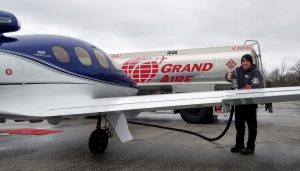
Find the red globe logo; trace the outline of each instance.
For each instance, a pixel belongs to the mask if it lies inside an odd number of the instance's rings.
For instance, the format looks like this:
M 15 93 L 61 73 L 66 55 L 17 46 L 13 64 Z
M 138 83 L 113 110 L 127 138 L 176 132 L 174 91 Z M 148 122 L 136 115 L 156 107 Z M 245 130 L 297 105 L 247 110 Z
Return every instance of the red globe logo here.
M 167 58 L 163 57 L 139 57 L 137 58 L 131 59 L 127 61 L 122 65 L 122 69 L 124 73 L 131 77 L 135 82 L 139 83 L 143 83 L 151 81 L 153 79 L 154 79 L 158 72 L 159 68 L 159 64 L 165 59 Z M 158 64 L 157 60 L 161 60 L 160 61 Z

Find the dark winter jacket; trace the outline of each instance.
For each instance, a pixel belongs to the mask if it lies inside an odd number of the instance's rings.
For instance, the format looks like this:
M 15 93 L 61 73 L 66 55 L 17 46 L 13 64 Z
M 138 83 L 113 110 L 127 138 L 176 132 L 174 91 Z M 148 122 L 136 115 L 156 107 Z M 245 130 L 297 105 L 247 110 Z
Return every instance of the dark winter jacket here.
M 251 85 L 250 86 L 254 89 L 261 88 L 263 79 L 263 77 L 260 71 L 257 69 L 255 63 L 250 69 L 246 71 L 244 70 L 240 67 L 238 67 L 233 71 L 231 72 L 234 74 L 236 73 L 237 75 L 238 89 L 243 89 L 243 87 Z M 231 81 L 227 80 L 227 73 L 225 76 L 226 81 L 230 81 L 229 82 Z

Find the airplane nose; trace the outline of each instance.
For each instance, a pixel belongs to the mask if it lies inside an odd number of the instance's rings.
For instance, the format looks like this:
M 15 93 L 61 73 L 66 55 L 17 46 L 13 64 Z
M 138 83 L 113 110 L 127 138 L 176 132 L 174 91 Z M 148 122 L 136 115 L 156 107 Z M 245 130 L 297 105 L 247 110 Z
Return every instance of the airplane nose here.
M 124 86 L 126 87 L 137 88 L 137 84 L 128 76 L 121 70 L 108 70 L 106 71 L 102 71 L 100 75 L 98 77 L 105 81 Z
M 121 76 L 126 83 L 131 87 L 137 88 L 137 85 L 131 77 L 126 74 L 122 71 L 119 71 L 122 76 Z

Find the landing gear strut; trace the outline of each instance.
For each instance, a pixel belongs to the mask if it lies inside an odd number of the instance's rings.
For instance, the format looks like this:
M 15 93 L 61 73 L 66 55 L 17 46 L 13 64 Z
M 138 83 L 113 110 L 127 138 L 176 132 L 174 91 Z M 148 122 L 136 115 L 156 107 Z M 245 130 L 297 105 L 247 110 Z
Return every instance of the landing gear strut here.
M 96 130 L 94 130 L 90 136 L 89 141 L 89 148 L 92 153 L 97 154 L 102 153 L 106 150 L 108 143 L 108 134 L 106 130 L 102 129 L 101 128 L 101 116 L 99 116 L 97 122 Z

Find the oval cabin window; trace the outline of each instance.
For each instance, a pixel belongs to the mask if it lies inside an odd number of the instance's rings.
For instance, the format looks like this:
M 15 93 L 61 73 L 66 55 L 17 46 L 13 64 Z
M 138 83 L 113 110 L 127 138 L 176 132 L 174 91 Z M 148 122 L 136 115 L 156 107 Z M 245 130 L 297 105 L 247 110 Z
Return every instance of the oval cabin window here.
M 84 65 L 88 66 L 92 65 L 92 60 L 90 54 L 89 55 L 88 51 L 81 47 L 75 47 L 74 49 L 77 56 L 80 62 Z
M 55 57 L 56 57 L 57 60 L 63 63 L 68 63 L 70 62 L 70 58 L 69 55 L 65 49 L 59 46 L 53 46 L 52 49 L 53 52 Z
M 98 61 L 102 67 L 107 69 L 108 67 L 109 69 L 109 64 L 107 59 L 104 54 L 100 51 L 98 50 L 94 50 L 95 55 Z

